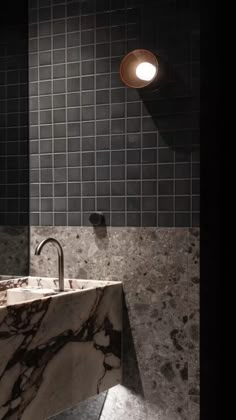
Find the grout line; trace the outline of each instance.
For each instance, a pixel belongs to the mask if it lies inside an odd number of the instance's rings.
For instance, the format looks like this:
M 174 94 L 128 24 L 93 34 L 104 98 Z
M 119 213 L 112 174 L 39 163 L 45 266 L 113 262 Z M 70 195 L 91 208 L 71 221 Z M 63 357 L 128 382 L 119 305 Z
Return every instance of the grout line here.
M 175 206 L 176 190 L 175 186 L 176 178 L 176 152 L 174 149 L 173 169 L 173 215 L 174 213 L 173 227 L 176 227 L 176 222 L 175 213 L 176 215 Z
M 80 177 L 81 181 L 80 186 L 80 225 L 83 226 L 83 177 L 83 166 L 82 155 L 81 150 L 82 152 L 83 134 L 83 127 L 81 123 L 80 130 Z M 80 28 L 80 32 L 79 30 L 80 36 L 80 44 L 79 48 L 80 54 L 80 89 L 79 93 L 80 99 L 80 120 L 82 123 L 82 88 L 81 90 L 82 84 L 82 68 L 81 49 L 82 34 L 81 23 L 81 16 L 79 16 Z
M 112 150 L 112 117 L 111 119 L 112 111 L 111 113 L 112 108 L 112 104 L 111 85 L 111 76 L 112 78 L 111 71 L 111 41 L 111 32 L 110 19 L 110 15 L 109 18 L 109 89 L 109 140 L 109 195 L 110 193 L 109 202 L 109 213 L 110 215 L 109 226 L 113 226 L 113 221 L 112 200 Z
M 159 134 L 157 131 L 157 136 L 156 140 L 157 142 L 156 157 L 157 167 L 156 186 L 156 196 L 157 194 L 156 201 L 156 226 L 159 227 L 159 196 L 160 198 L 159 191 L 159 175 L 158 171 L 159 165 Z
M 68 132 L 68 79 L 67 74 L 68 70 L 67 53 L 67 45 L 68 41 L 67 32 L 67 19 L 65 19 L 65 43 L 66 47 L 65 56 L 65 118 L 66 136 L 65 140 L 66 146 L 65 144 L 66 150 L 65 152 L 66 156 L 66 226 L 70 225 L 69 224 L 69 201 L 68 197 L 69 193 L 69 184 L 68 186 L 69 180 L 69 156 L 68 149 L 69 145 Z M 67 8 L 65 6 L 65 18 L 67 13 Z
M 37 37 L 37 67 L 38 87 L 37 103 L 38 109 L 38 133 L 39 145 L 38 143 L 39 149 L 38 161 L 39 169 L 38 167 L 39 185 L 39 225 L 42 225 L 42 219 L 41 198 L 41 191 L 42 185 L 41 172 L 41 158 L 40 160 L 41 154 L 41 134 L 40 113 L 40 101 L 39 80 L 39 40 Z M 38 19 L 39 13 L 39 0 L 37 0 L 37 31 L 39 28 L 39 17 Z M 30 141 L 31 143 L 31 139 L 30 137 Z
M 50 39 L 51 45 L 51 52 L 50 50 L 51 56 L 51 64 L 52 62 L 51 69 L 51 95 L 50 93 L 51 98 L 52 110 L 51 109 L 52 127 L 52 161 L 51 159 L 52 165 L 52 187 L 53 191 L 52 210 L 52 226 L 55 226 L 55 178 L 54 157 L 55 146 L 54 131 L 54 93 L 53 72 L 53 50 L 52 46 L 53 40 L 51 35 Z M 51 20 L 50 24 L 51 30 L 52 33 L 53 24 L 53 21 Z M 51 15 L 52 13 L 53 7 L 51 2 Z M 38 39 L 39 41 L 39 36 Z
M 95 212 L 97 212 L 98 208 L 97 189 L 98 191 L 97 176 L 97 106 L 96 102 L 97 82 L 97 75 L 96 54 L 97 42 L 96 19 L 96 15 L 95 13 L 94 20 L 94 45 L 94 95 L 94 114 L 95 112 L 94 119 L 95 126 L 94 128 L 95 132 L 94 141 L 94 168 L 95 174 L 94 172 L 95 190 Z

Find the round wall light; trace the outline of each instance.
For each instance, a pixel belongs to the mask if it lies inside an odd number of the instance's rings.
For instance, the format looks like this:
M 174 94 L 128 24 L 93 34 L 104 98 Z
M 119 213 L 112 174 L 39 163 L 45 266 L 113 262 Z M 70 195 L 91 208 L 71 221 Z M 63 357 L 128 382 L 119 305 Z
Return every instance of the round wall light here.
M 121 78 L 125 85 L 132 88 L 143 88 L 153 84 L 158 78 L 159 74 L 159 64 L 156 56 L 151 52 L 147 50 L 141 49 L 137 49 L 127 54 L 123 59 L 120 66 L 120 74 Z

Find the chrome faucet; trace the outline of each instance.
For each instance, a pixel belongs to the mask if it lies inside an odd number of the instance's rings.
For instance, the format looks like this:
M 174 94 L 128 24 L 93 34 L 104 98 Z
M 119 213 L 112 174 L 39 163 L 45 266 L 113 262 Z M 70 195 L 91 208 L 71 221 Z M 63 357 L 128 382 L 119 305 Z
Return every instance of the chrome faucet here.
M 52 243 L 57 248 L 58 258 L 58 271 L 59 287 L 59 291 L 64 291 L 64 259 L 63 250 L 61 245 L 56 239 L 52 238 L 48 238 L 44 240 L 39 244 L 38 244 L 35 250 L 35 255 L 40 255 L 41 251 L 45 244 L 50 243 Z

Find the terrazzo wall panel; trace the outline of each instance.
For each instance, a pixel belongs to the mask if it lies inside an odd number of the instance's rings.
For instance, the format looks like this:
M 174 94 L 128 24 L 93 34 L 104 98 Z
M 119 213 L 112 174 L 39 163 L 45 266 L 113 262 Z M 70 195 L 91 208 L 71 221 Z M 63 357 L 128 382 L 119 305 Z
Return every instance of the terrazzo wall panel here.
M 61 419 L 144 420 L 199 420 L 199 362 L 198 351 L 199 301 L 199 152 L 198 148 L 199 44 L 199 22 L 196 2 L 179 0 L 161 1 L 106 0 L 94 1 L 31 0 L 29 15 L 31 194 L 31 275 L 57 275 L 55 250 L 49 247 L 40 257 L 33 256 L 36 243 L 51 235 L 63 243 L 66 276 L 78 278 L 123 280 L 127 310 L 124 361 L 124 384 L 55 417 Z M 124 88 L 119 77 L 119 65 L 125 53 L 138 47 L 154 49 L 171 63 L 175 77 L 168 89 L 148 98 L 141 97 L 135 90 Z M 92 211 L 103 211 L 107 226 L 94 230 L 87 219 Z
M 131 334 L 134 346 L 128 345 L 125 351 L 124 373 L 124 387 L 117 387 L 108 392 L 101 418 L 105 420 L 122 418 L 129 419 L 133 415 L 138 419 L 145 415 L 151 420 L 156 419 L 189 419 L 194 420 L 198 418 L 199 380 L 199 341 L 198 337 L 199 321 L 199 229 L 135 228 L 110 228 L 102 235 L 91 228 L 81 227 L 31 227 L 31 275 L 57 275 L 57 262 L 54 248 L 49 245 L 47 251 L 39 257 L 33 255 L 36 244 L 46 237 L 53 236 L 61 242 L 65 255 L 65 275 L 71 277 L 92 279 L 123 280 L 124 291 L 131 331 L 124 336 Z M 73 409 L 74 416 L 76 417 L 78 407 Z M 90 407 L 94 407 L 94 399 Z M 137 367 L 134 361 L 137 357 Z

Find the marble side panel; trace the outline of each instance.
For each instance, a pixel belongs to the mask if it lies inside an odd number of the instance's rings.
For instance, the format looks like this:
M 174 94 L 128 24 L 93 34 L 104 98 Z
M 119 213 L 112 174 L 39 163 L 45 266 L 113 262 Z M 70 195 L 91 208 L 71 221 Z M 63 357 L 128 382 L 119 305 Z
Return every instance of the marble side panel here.
M 124 387 L 117 387 L 109 391 L 101 419 L 113 418 L 133 419 L 133 404 L 136 408 L 135 416 L 146 417 L 150 420 L 197 420 L 199 395 L 199 230 L 184 228 L 175 229 L 161 228 L 109 228 L 98 231 L 92 228 L 70 227 L 32 227 L 31 238 L 31 275 L 49 275 L 55 274 L 57 269 L 55 252 L 52 248 L 38 259 L 33 255 L 36 245 L 47 236 L 53 236 L 62 243 L 65 254 L 65 264 L 67 277 L 94 278 L 104 280 L 122 280 L 131 331 L 135 350 L 142 392 L 131 385 L 138 377 L 132 371 Z M 133 355 L 124 362 L 124 371 L 131 362 Z
M 66 293 L 0 308 L 0 420 L 7 420 L 43 420 L 79 403 L 79 402 L 121 383 L 121 342 L 122 320 L 122 285 L 118 283 Z
M 29 227 L 25 226 L 0 226 L 0 281 L 2 275 L 8 276 L 11 275 L 19 275 L 23 276 L 29 274 Z

